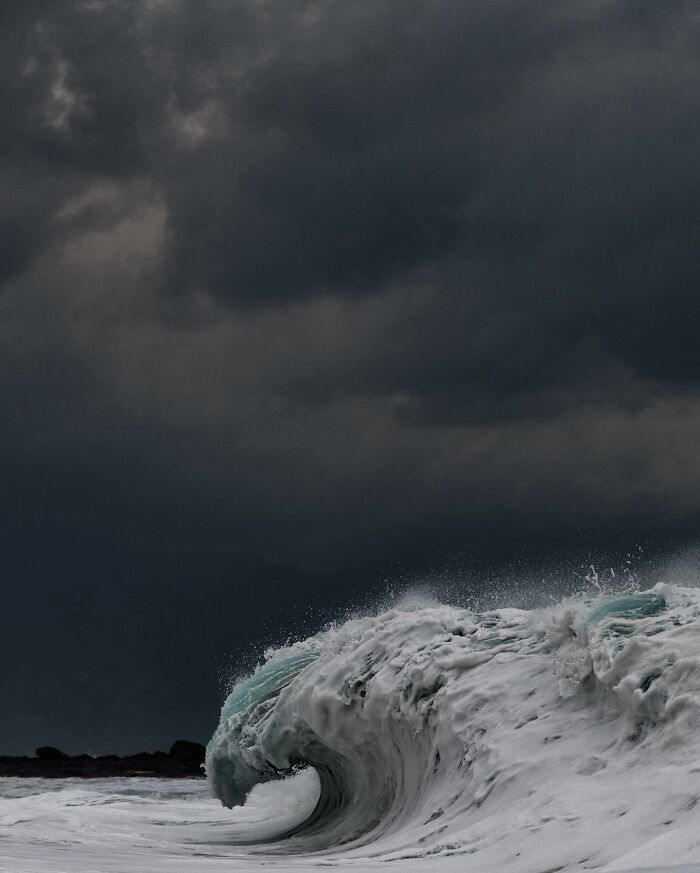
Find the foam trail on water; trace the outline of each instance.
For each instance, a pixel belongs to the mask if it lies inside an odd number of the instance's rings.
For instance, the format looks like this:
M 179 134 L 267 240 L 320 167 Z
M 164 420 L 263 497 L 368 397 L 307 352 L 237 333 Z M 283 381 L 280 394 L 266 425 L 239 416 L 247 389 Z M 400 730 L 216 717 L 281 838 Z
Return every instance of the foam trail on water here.
M 208 746 L 206 767 L 211 792 L 229 807 L 244 804 L 253 787 L 309 766 L 316 770 L 321 787 L 317 803 L 305 821 L 279 833 L 263 852 L 310 853 L 345 859 L 377 858 L 383 861 L 456 857 L 478 869 L 530 869 L 523 859 L 540 859 L 553 869 L 635 869 L 635 864 L 691 863 L 700 859 L 700 591 L 661 584 L 648 591 L 574 599 L 540 611 L 505 608 L 481 613 L 441 604 L 409 604 L 357 619 L 272 653 L 264 665 L 234 688 L 223 707 L 221 721 Z

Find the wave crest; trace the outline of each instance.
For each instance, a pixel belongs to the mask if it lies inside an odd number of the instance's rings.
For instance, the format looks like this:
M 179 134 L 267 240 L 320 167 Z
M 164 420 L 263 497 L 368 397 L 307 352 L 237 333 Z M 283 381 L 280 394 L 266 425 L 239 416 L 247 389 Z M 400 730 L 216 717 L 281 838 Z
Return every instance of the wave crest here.
M 377 615 L 354 620 L 276 652 L 251 677 L 236 686 L 223 707 L 221 721 L 208 747 L 206 768 L 211 790 L 227 806 L 242 805 L 255 784 L 288 775 L 302 765 L 316 768 L 322 789 L 313 813 L 301 825 L 276 837 L 292 852 L 344 845 L 366 846 L 382 838 L 382 850 L 401 857 L 469 853 L 485 839 L 479 825 L 508 812 L 512 821 L 529 821 L 538 810 L 555 809 L 558 816 L 571 806 L 570 792 L 599 773 L 596 791 L 613 774 L 648 765 L 652 754 L 657 767 L 671 766 L 680 744 L 700 751 L 696 728 L 700 703 L 700 591 L 660 585 L 647 592 L 569 601 L 545 610 L 501 609 L 480 613 L 444 605 L 398 607 Z

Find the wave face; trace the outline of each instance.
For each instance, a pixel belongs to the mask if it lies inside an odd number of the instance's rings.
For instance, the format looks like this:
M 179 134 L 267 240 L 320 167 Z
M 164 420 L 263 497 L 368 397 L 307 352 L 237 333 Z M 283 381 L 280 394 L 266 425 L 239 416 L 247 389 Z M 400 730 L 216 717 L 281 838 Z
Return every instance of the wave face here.
M 316 769 L 321 787 L 314 809 L 301 824 L 275 835 L 274 851 L 368 853 L 386 860 L 479 854 L 480 860 L 503 870 L 522 855 L 555 865 L 603 866 L 608 845 L 633 868 L 637 850 L 648 864 L 654 864 L 653 842 L 662 863 L 668 856 L 663 840 L 687 841 L 688 858 L 700 859 L 700 591 L 660 584 L 649 591 L 566 601 L 550 608 L 530 611 L 508 608 L 479 613 L 446 605 L 402 605 L 375 616 L 355 619 L 270 654 L 266 663 L 232 690 L 207 750 L 206 770 L 212 793 L 228 807 L 244 804 L 254 785 L 287 776 L 303 766 Z

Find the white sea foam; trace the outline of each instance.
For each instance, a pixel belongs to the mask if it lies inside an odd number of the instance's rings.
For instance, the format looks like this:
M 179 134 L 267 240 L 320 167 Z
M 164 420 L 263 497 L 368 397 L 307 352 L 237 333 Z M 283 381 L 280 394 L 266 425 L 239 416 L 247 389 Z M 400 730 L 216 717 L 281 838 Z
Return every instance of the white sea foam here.
M 574 599 L 540 610 L 503 609 L 480 613 L 444 605 L 412 603 L 349 622 L 273 652 L 253 676 L 237 685 L 223 707 L 221 722 L 207 749 L 208 786 L 231 810 L 204 795 L 205 783 L 124 782 L 29 784 L 10 779 L 0 791 L 0 859 L 9 846 L 11 873 L 82 871 L 299 870 L 328 865 L 370 870 L 543 871 L 569 870 L 636 871 L 657 869 L 700 872 L 700 590 L 660 584 L 647 592 Z

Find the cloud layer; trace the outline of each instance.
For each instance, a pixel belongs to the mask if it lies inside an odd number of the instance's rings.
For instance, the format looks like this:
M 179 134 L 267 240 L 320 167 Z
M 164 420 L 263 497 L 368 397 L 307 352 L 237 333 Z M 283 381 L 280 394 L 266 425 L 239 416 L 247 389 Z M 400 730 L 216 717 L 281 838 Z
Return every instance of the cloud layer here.
M 0 33 L 0 71 L 7 88 L 0 109 L 0 481 L 0 572 L 20 616 L 7 645 L 20 645 L 35 622 L 43 628 L 41 663 L 61 644 L 49 615 L 80 612 L 86 627 L 112 628 L 105 657 L 116 659 L 130 633 L 142 640 L 119 676 L 147 657 L 161 677 L 163 648 L 188 612 L 197 617 L 192 665 L 179 664 L 193 686 L 216 649 L 242 647 L 259 632 L 249 618 L 215 619 L 210 634 L 211 603 L 227 596 L 262 614 L 306 598 L 350 599 L 349 579 L 369 587 L 378 575 L 479 543 L 567 542 L 579 535 L 683 537 L 700 521 L 700 356 L 697 351 L 700 260 L 700 17 L 686 2 L 441 2 L 214 0 L 47 2 L 4 3 Z M 87 631 L 83 647 L 94 655 L 106 634 Z M 29 732 L 20 720 L 8 729 L 7 743 Z M 150 713 L 153 736 L 161 736 L 165 717 Z M 149 621 L 130 630 L 139 602 Z M 134 708 L 145 706 L 146 691 L 136 689 Z

